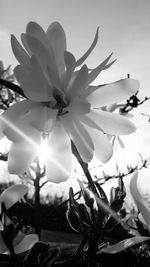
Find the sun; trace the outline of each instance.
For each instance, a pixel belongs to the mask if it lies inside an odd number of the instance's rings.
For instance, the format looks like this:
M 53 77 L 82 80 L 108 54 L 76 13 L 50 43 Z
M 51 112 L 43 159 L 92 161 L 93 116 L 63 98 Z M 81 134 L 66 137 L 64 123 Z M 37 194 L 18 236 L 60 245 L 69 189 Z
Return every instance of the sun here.
M 41 144 L 39 148 L 38 149 L 38 154 L 40 165 L 44 166 L 48 157 L 50 157 L 51 153 L 51 152 L 48 145 L 48 138 L 46 137 L 42 137 L 41 140 Z

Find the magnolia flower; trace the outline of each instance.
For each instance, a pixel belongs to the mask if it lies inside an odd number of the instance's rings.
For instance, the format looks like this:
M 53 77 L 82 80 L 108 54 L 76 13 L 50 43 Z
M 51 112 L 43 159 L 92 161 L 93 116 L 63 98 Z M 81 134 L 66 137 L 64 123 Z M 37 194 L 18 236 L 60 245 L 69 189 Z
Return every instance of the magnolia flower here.
M 21 201 L 25 201 L 23 197 L 27 194 L 28 190 L 27 186 L 20 184 L 16 185 L 14 185 L 10 187 L 1 193 L 0 198 L 1 216 L 0 227 L 1 225 L 0 232 L 0 253 L 5 254 L 10 254 L 11 252 L 11 244 L 13 247 L 14 253 L 17 254 L 30 250 L 33 246 L 33 245 L 39 241 L 38 235 L 34 234 L 26 234 L 20 231 L 19 232 L 14 228 L 16 227 L 17 229 L 17 225 L 15 226 L 9 216 L 9 209 L 13 210 L 13 206 L 18 202 Z M 10 236 L 10 232 L 8 228 L 8 234 L 6 231 L 7 231 L 6 227 L 12 226 L 13 232 L 14 237 Z M 3 211 L 1 206 L 1 204 L 2 206 L 4 202 L 5 210 Z M 6 239 L 8 239 L 7 240 L 6 244 L 4 239 L 3 232 L 5 232 L 5 240 Z M 6 233 L 9 237 L 6 238 Z M 8 245 L 8 241 L 9 239 L 9 243 Z
M 49 181 L 60 182 L 66 180 L 70 175 L 72 168 L 71 139 L 72 140 L 84 162 L 90 162 L 94 156 L 104 163 L 108 161 L 112 155 L 113 149 L 106 135 L 126 135 L 131 133 L 135 130 L 135 126 L 126 118 L 120 115 L 100 109 L 108 105 L 125 100 L 139 89 L 139 83 L 133 79 L 123 79 L 110 84 L 99 86 L 95 86 L 91 85 L 97 76 L 104 70 L 111 66 L 114 61 L 108 63 L 111 55 L 93 70 L 89 70 L 87 66 L 82 64 L 94 48 L 98 39 L 98 28 L 93 43 L 84 55 L 80 59 L 76 60 L 73 54 L 67 51 L 66 42 L 66 35 L 61 25 L 57 22 L 52 23 L 49 27 L 46 32 L 36 22 L 30 22 L 27 26 L 26 33 L 21 35 L 22 47 L 13 35 L 11 39 L 11 43 L 14 54 L 20 64 L 14 70 L 15 75 L 27 99 L 9 108 L 1 117 L 1 136 L 6 135 L 13 142 L 8 157 L 8 168 L 11 173 L 21 174 L 28 168 L 35 157 L 41 141 L 41 137 L 43 133 L 48 133 L 48 138 L 49 156 L 46 163 L 47 174 Z

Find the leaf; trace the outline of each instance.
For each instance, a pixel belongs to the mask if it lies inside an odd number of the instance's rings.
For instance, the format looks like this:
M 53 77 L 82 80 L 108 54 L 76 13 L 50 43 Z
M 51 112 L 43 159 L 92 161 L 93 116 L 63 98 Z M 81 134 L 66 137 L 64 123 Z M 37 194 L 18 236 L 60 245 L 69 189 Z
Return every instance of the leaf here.
M 71 211 L 73 210 L 69 208 L 66 214 L 67 219 L 70 226 L 74 231 L 78 233 L 82 233 L 83 231 L 82 225 L 81 224 L 80 219 L 77 213 L 73 211 Z
M 85 205 L 81 203 L 80 205 L 74 198 L 73 191 L 71 187 L 70 189 L 70 204 L 74 211 L 75 212 L 77 213 L 82 222 L 90 226 L 92 223 L 90 216 Z
M 136 236 L 128 239 L 126 239 L 114 245 L 112 245 L 102 249 L 100 252 L 101 253 L 108 253 L 113 254 L 118 253 L 137 244 L 139 244 L 145 241 L 150 240 L 150 237 L 140 236 Z

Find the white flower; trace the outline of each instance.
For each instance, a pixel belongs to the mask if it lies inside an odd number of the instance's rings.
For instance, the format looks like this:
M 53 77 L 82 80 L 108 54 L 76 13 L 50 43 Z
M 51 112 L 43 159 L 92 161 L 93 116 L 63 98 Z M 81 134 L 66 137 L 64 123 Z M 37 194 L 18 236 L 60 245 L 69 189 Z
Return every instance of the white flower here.
M 136 80 L 130 79 L 125 79 L 109 84 L 101 86 L 95 86 L 91 85 L 100 72 L 110 67 L 113 62 L 108 63 L 111 55 L 98 66 L 94 69 L 89 71 L 86 65 L 82 65 L 84 61 L 89 55 L 97 43 L 98 35 L 98 30 L 97 30 L 93 43 L 85 54 L 77 61 L 71 53 L 67 51 L 66 44 L 66 35 L 61 25 L 57 22 L 52 23 L 46 32 L 37 23 L 31 22 L 27 26 L 26 33 L 21 35 L 21 39 L 24 49 L 19 43 L 13 35 L 11 41 L 13 52 L 20 64 L 14 70 L 15 75 L 24 93 L 28 99 L 16 104 L 8 109 L 1 118 L 1 135 L 5 134 L 13 143 L 11 147 L 8 159 L 8 167 L 10 172 L 18 174 L 23 172 L 29 167 L 37 152 L 37 148 L 40 144 L 41 136 L 43 132 L 49 133 L 48 142 L 50 156 L 47 161 L 46 165 L 48 180 L 56 182 L 60 182 L 66 180 L 70 175 L 72 169 L 71 140 L 72 140 L 84 162 L 90 162 L 94 155 L 103 162 L 107 162 L 113 153 L 112 147 L 106 135 L 124 135 L 132 133 L 136 127 L 126 118 L 120 115 L 102 110 L 101 107 L 125 100 L 139 89 L 139 84 Z M 75 69 L 81 65 L 81 68 Z
M 2 193 L 0 196 L 0 207 L 3 202 L 7 211 L 11 208 L 18 202 L 21 200 L 24 200 L 24 196 L 27 194 L 28 190 L 27 186 L 20 184 L 16 185 L 14 185 L 10 187 L 4 191 Z M 35 234 L 25 234 L 20 231 L 18 233 L 13 239 L 12 246 L 13 244 L 14 252 L 17 254 L 30 250 L 35 243 L 39 241 L 39 239 L 37 235 Z M 7 226 L 12 223 L 10 219 L 5 213 L 5 211 L 3 215 L 2 210 L 0 210 L 1 214 L 2 212 L 1 218 L 2 216 L 0 223 L 1 228 L 0 235 L 0 253 L 5 254 L 10 254 L 10 252 L 8 248 L 3 239 L 2 231 L 4 231 L 5 222 Z

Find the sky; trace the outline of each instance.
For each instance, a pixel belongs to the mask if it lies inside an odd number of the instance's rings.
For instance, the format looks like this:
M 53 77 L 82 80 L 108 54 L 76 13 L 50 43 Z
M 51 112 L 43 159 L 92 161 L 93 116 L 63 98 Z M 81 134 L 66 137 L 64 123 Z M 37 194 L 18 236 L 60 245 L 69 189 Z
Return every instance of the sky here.
M 0 60 L 3 60 L 5 66 L 12 64 L 13 68 L 17 63 L 10 47 L 10 35 L 14 34 L 19 40 L 21 32 L 25 32 L 26 26 L 29 21 L 36 21 L 46 30 L 50 23 L 54 21 L 59 21 L 65 30 L 67 38 L 67 49 L 73 53 L 78 59 L 88 48 L 93 40 L 97 27 L 100 26 L 99 37 L 99 41 L 95 49 L 90 56 L 87 61 L 88 66 L 92 68 L 96 66 L 113 51 L 113 59 L 117 59 L 114 65 L 108 70 L 107 70 L 96 80 L 98 84 L 102 83 L 111 82 L 126 77 L 129 72 L 131 77 L 139 80 L 141 85 L 139 95 L 142 100 L 146 96 L 150 96 L 150 14 L 150 0 L 58 0 L 0 0 Z M 134 112 L 135 117 L 133 119 L 137 126 L 137 132 L 124 140 L 127 147 L 125 151 L 121 151 L 116 157 L 116 161 L 119 161 L 120 167 L 125 166 L 128 161 L 133 161 L 139 157 L 138 152 L 142 153 L 144 157 L 150 156 L 150 125 L 147 117 L 142 116 L 140 112 L 150 114 L 150 101 L 148 101 Z

